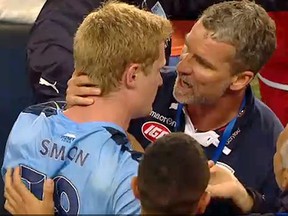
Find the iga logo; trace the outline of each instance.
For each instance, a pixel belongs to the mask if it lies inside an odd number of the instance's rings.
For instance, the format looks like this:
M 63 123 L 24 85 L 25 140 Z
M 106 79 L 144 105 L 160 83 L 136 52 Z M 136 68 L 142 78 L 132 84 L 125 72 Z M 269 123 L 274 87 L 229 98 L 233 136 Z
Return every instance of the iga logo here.
M 171 133 L 171 131 L 165 126 L 157 122 L 151 121 L 149 121 L 142 125 L 142 132 L 145 138 L 152 142 L 161 137 L 167 134 Z

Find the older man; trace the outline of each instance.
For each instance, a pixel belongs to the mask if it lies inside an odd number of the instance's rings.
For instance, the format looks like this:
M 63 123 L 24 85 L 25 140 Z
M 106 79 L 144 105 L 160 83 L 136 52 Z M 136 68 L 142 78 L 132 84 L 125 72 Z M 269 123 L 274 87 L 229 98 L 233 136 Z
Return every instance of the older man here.
M 276 141 L 283 127 L 279 120 L 271 110 L 260 101 L 253 96 L 249 83 L 270 58 L 276 47 L 276 30 L 275 23 L 261 6 L 249 1 L 228 1 L 213 5 L 204 11 L 200 18 L 185 38 L 185 46 L 177 70 L 177 75 L 173 73 L 163 74 L 163 85 L 159 90 L 149 117 L 133 120 L 130 125 L 129 130 L 145 148 L 149 142 L 173 131 L 182 131 L 194 137 L 201 143 L 209 159 L 216 161 L 233 172 L 240 182 L 260 192 L 267 205 L 274 206 L 269 211 L 276 211 L 275 204 L 280 191 L 276 183 L 273 168 L 273 157 L 276 145 Z M 71 80 L 68 90 L 67 100 L 68 104 L 79 103 L 94 103 L 84 98 L 77 97 L 80 91 L 83 95 L 92 95 L 94 90 L 86 87 L 80 90 L 76 87 L 86 82 L 90 84 L 86 77 L 80 76 L 74 76 Z M 223 207 L 223 215 L 227 208 Z

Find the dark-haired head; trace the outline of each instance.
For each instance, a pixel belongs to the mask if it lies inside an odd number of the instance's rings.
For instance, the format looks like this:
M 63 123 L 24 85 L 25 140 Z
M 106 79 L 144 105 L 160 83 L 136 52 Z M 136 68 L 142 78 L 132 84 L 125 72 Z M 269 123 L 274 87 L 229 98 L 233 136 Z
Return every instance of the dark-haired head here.
M 173 133 L 158 139 L 146 149 L 144 157 L 139 166 L 138 177 L 133 179 L 132 185 L 135 196 L 140 199 L 143 213 L 177 214 L 188 214 L 203 213 L 209 201 L 209 197 L 205 190 L 209 181 L 210 175 L 206 157 L 199 143 L 190 136 L 183 133 Z

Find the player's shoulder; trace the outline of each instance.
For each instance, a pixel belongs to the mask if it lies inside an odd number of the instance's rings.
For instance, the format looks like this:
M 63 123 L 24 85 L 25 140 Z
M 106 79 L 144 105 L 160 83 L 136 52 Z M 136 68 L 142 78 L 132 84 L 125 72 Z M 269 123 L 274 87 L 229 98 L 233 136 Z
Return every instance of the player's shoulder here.
M 137 176 L 138 171 L 139 163 L 143 157 L 143 153 L 137 152 L 129 149 L 125 149 L 125 152 L 123 152 L 122 157 L 118 164 L 118 166 L 115 173 L 115 178 L 113 182 L 124 182 L 128 179 L 133 178 L 131 177 Z M 131 182 L 129 179 L 129 186 Z
M 9 138 L 10 140 L 13 138 L 17 140 L 21 137 L 27 139 L 31 136 L 31 139 L 41 132 L 44 133 L 49 125 L 46 124 L 49 117 L 57 114 L 57 110 L 62 106 L 63 106 L 63 103 L 51 102 L 46 102 L 48 103 L 44 103 L 30 106 L 23 110 L 19 115 L 13 126 L 12 130 L 11 130 Z
M 105 130 L 107 131 L 110 136 L 110 139 L 118 145 L 124 145 L 129 142 L 128 139 L 127 135 L 122 131 L 114 127 L 104 126 Z
M 64 109 L 66 105 L 66 102 L 62 101 L 51 101 L 43 103 L 42 103 L 30 106 L 24 109 L 21 113 L 32 114 L 36 116 L 38 116 L 42 113 L 43 113 L 48 117 L 52 115 L 56 115 L 58 109 Z
M 63 108 L 63 103 L 59 102 L 45 102 L 47 103 L 43 103 L 35 105 L 30 106 L 24 109 L 19 115 L 15 123 L 14 124 L 13 128 L 18 127 L 24 128 L 28 128 L 32 125 L 34 129 L 38 124 L 40 124 L 46 120 L 46 118 L 57 114 L 57 110 Z
M 127 154 L 129 160 L 132 159 L 132 160 L 137 162 L 138 163 L 141 159 L 143 154 L 140 152 L 135 151 L 133 150 L 126 134 L 122 131 L 112 127 L 104 127 L 109 134 L 110 134 L 110 138 L 115 144 L 120 146 L 123 153 Z M 134 163 L 133 161 L 132 163 Z

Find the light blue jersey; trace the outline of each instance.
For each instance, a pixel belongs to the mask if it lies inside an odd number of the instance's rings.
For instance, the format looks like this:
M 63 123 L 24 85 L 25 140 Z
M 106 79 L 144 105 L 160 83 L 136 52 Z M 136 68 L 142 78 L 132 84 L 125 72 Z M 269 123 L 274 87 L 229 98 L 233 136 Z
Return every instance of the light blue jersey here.
M 43 188 L 44 180 L 48 177 L 54 179 L 55 185 L 55 197 L 54 195 L 55 206 L 59 214 L 63 215 L 68 214 L 140 214 L 140 203 L 134 197 L 131 187 L 131 178 L 137 175 L 138 161 L 133 159 L 134 156 L 124 130 L 120 127 L 112 123 L 102 122 L 76 123 L 70 120 L 63 114 L 61 110 L 51 106 L 52 103 L 31 106 L 21 113 L 13 127 L 7 142 L 6 151 L 2 171 L 2 177 L 5 173 L 7 168 L 15 167 L 19 164 L 22 168 L 22 177 L 27 186 L 37 197 L 41 199 L 43 195 Z

